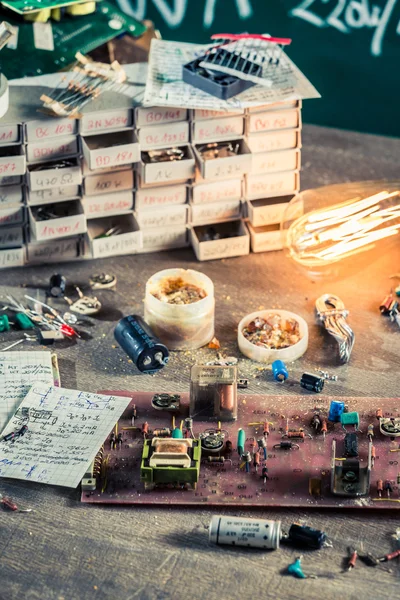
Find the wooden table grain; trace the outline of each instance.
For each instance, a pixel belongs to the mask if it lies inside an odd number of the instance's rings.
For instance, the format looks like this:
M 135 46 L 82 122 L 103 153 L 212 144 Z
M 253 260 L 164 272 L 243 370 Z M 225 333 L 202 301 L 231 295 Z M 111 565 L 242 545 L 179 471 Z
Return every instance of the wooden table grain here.
M 398 511 L 258 510 L 258 516 L 282 520 L 284 525 L 299 520 L 326 531 L 333 543 L 332 548 L 303 554 L 304 571 L 319 578 L 299 581 L 285 575 L 285 568 L 298 554 L 288 547 L 271 553 L 209 546 L 206 528 L 214 512 L 253 516 L 254 511 L 202 509 L 142 508 L 87 506 L 79 502 L 79 491 L 5 480 L 0 483 L 0 492 L 11 496 L 22 507 L 33 507 L 33 514 L 0 512 L 1 557 L 0 570 L 0 600 L 73 600 L 77 599 L 166 600 L 208 599 L 215 600 L 330 598 L 393 600 L 398 597 L 399 565 L 391 563 L 392 573 L 358 564 L 351 573 L 342 572 L 348 546 L 363 544 L 365 550 L 380 555 L 394 549 L 392 535 L 399 524 Z M 400 330 L 379 314 L 377 307 L 390 286 L 389 275 L 400 270 L 399 244 L 389 252 L 376 251 L 373 262 L 363 270 L 356 270 L 338 279 L 312 279 L 301 274 L 282 251 L 198 264 L 190 250 L 126 257 L 58 266 L 47 266 L 2 272 L 0 293 L 24 294 L 21 286 L 44 289 L 52 272 L 61 271 L 71 283 L 86 284 L 92 272 L 110 271 L 118 276 L 117 291 L 98 293 L 106 308 L 90 332 L 90 338 L 58 350 L 63 386 L 93 391 L 104 388 L 152 391 L 187 391 L 190 365 L 210 358 L 210 349 L 173 354 L 168 367 L 154 377 L 139 374 L 113 340 L 113 328 L 122 314 L 141 313 L 145 282 L 152 273 L 172 265 L 200 269 L 215 281 L 217 333 L 225 353 L 239 356 L 236 343 L 236 327 L 240 317 L 262 306 L 289 309 L 305 317 L 310 327 L 310 345 L 307 354 L 292 367 L 294 377 L 317 365 L 338 375 L 338 382 L 329 384 L 330 396 L 399 397 Z M 304 126 L 302 189 L 339 182 L 373 179 L 400 179 L 400 140 L 310 126 Z M 335 343 L 315 321 L 314 300 L 324 292 L 337 293 L 351 313 L 350 321 L 357 337 L 350 365 L 336 367 Z M 239 358 L 240 375 L 251 377 L 250 392 L 273 394 L 277 389 L 269 376 L 254 378 L 255 370 L 250 361 Z M 16 332 L 0 337 L 1 347 L 20 336 Z M 284 392 L 294 395 L 299 391 L 296 387 L 283 387 Z

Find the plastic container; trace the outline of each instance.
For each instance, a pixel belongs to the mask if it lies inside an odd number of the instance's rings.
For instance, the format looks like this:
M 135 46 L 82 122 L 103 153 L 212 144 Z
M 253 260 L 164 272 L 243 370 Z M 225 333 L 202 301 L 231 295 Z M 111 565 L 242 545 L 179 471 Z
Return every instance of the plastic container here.
M 199 271 L 174 268 L 161 271 L 152 276 L 147 282 L 144 304 L 144 312 L 145 320 L 159 339 L 171 350 L 197 349 L 209 343 L 214 336 L 214 314 L 215 304 L 213 283 L 210 278 Z M 198 286 L 206 292 L 207 296 L 199 301 L 188 304 L 171 304 L 161 301 L 152 294 L 161 290 L 164 281 L 170 278 L 182 278 L 184 282 Z
M 269 363 L 279 360 L 290 362 L 295 360 L 301 356 L 306 352 L 308 345 L 308 327 L 306 321 L 298 315 L 289 311 L 273 309 L 254 312 L 244 317 L 240 322 L 238 326 L 238 343 L 240 351 L 246 356 L 251 359 L 258 362 Z M 299 324 L 300 333 L 301 339 L 295 344 L 286 348 L 278 349 L 269 349 L 255 345 L 245 338 L 241 330 L 257 317 L 265 318 L 271 314 L 277 314 L 284 318 L 290 318 L 296 320 Z

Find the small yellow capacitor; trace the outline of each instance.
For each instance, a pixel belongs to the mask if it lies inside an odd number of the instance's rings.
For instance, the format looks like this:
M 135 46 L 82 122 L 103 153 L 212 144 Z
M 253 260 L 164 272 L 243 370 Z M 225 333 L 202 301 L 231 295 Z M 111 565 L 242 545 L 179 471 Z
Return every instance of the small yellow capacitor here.
M 82 16 L 91 14 L 96 11 L 96 1 L 91 1 L 89 2 L 85 2 L 71 5 L 66 7 L 66 13 L 72 16 Z

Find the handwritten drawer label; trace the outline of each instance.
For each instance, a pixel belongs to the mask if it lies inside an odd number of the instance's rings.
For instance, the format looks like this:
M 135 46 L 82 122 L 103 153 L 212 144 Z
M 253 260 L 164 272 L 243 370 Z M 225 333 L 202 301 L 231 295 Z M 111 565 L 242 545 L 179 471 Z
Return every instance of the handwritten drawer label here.
M 17 205 L 7 209 L 0 209 L 0 227 L 9 225 L 14 224 L 23 223 L 24 219 L 24 208 Z
M 80 196 L 80 188 L 78 185 L 74 186 L 75 185 L 58 188 L 53 188 L 34 191 L 29 191 L 28 202 L 29 205 L 36 205 L 63 201 L 76 198 Z
M 116 166 L 131 164 L 140 161 L 140 148 L 132 132 L 124 131 L 112 134 L 112 133 L 91 137 L 82 138 L 83 146 L 83 153 L 90 169 L 99 169 L 110 168 Z
M 73 135 L 77 133 L 77 121 L 74 119 L 67 119 L 58 119 L 38 120 L 27 122 L 25 126 L 26 128 L 26 137 L 28 142 L 44 140 L 50 138 Z
M 144 230 L 143 235 L 143 251 L 153 251 L 170 249 L 183 247 L 187 245 L 187 231 L 186 227 L 175 228 L 165 229 L 166 228 Z
M 4 250 L 0 251 L 0 269 L 10 268 L 12 267 L 23 266 L 25 262 L 25 252 L 24 248 L 19 248 L 15 249 Z
M 141 107 L 136 109 L 136 126 L 138 127 L 162 124 L 172 122 L 183 121 L 187 120 L 187 110 L 180 108 L 156 107 Z
M 80 245 L 78 236 L 70 239 L 60 240 L 49 242 L 32 243 L 27 245 L 28 263 L 31 264 L 36 264 L 48 262 L 55 262 L 72 260 L 78 258 Z
M 163 162 L 146 164 L 142 164 L 142 176 L 144 183 L 148 184 L 157 183 L 165 183 L 177 181 L 188 180 L 194 178 L 195 172 L 195 162 L 194 158 L 190 158 L 190 159 L 178 161 Z
M 0 187 L 0 207 L 10 204 L 17 204 L 23 202 L 23 189 L 21 185 L 16 186 L 8 186 Z
M 78 154 L 78 140 L 74 135 L 73 137 L 57 138 L 48 139 L 45 143 L 35 144 L 27 144 L 27 158 L 29 162 L 38 162 L 49 159 L 61 157 L 60 158 L 72 156 Z
M 290 150 L 286 151 L 273 152 L 259 153 L 252 154 L 252 163 L 251 174 L 258 174 L 285 171 L 294 170 L 299 168 L 299 151 L 295 150 Z
M 21 138 L 21 127 L 16 124 L 14 125 L 4 125 L 0 126 L 0 145 L 5 145 L 14 143 L 22 141 Z
M 11 176 L 24 175 L 26 170 L 26 160 L 24 154 L 19 156 L 12 156 L 6 157 L 0 156 L 0 176 Z
M 192 194 L 192 204 L 203 204 L 222 201 L 223 200 L 240 200 L 242 196 L 242 179 L 240 178 L 223 181 L 218 181 L 207 183 L 201 183 L 193 185 Z
M 206 121 L 195 122 L 193 125 L 193 141 L 198 142 L 217 141 L 221 141 L 244 135 L 244 119 L 241 115 L 237 117 L 227 117 L 220 119 L 213 119 Z
M 120 109 L 116 110 L 110 110 L 106 112 L 100 112 L 84 114 L 81 120 L 81 134 L 87 134 L 97 132 L 124 129 L 132 126 L 133 122 L 133 115 L 131 109 Z
M 23 231 L 22 227 L 5 227 L 0 229 L 0 248 L 4 249 L 5 248 L 12 248 L 23 245 Z
M 247 136 L 247 143 L 252 153 L 268 152 L 276 150 L 292 149 L 293 148 L 300 147 L 301 143 L 301 135 L 299 130 L 288 130 L 286 131 L 279 131 L 267 133 L 261 133 L 251 134 Z
M 247 234 L 231 238 L 204 242 L 194 242 L 194 247 L 197 258 L 201 261 L 230 257 L 245 255 L 249 253 L 250 247 L 250 238 Z
M 211 160 L 201 161 L 201 168 L 202 174 L 205 179 L 216 179 L 235 178 L 249 172 L 251 169 L 251 154 L 239 154 L 235 156 L 224 158 L 219 158 Z
M 236 111 L 222 111 L 216 110 L 198 109 L 193 110 L 193 119 L 196 121 L 228 117 L 233 116 L 233 117 L 245 114 L 243 110 L 235 112 Z
M 98 196 L 87 196 L 83 198 L 83 207 L 88 219 L 106 216 L 117 215 L 132 210 L 133 206 L 133 193 L 130 191 L 124 191 L 111 194 L 106 194 Z
M 179 122 L 177 123 L 161 125 L 157 127 L 143 127 L 137 131 L 141 150 L 145 150 L 157 147 L 169 147 L 174 145 L 187 143 L 189 140 L 189 122 Z
M 163 186 L 152 188 L 144 188 L 136 190 L 135 201 L 135 210 L 142 209 L 158 206 L 181 205 L 187 203 L 187 186 L 183 185 L 178 186 Z
M 82 174 L 80 165 L 79 165 L 62 168 L 57 168 L 37 170 L 28 170 L 29 184 L 30 190 L 35 191 L 44 189 L 55 188 L 74 185 L 80 185 L 82 182 Z
M 88 176 L 84 181 L 85 195 L 93 195 L 128 190 L 132 190 L 134 185 L 134 180 L 133 171 L 130 167 L 129 169 L 114 172 Z
M 264 228 L 255 228 L 257 229 L 250 228 L 251 244 L 251 248 L 253 252 L 261 252 L 281 250 L 285 247 L 282 234 L 278 225 L 278 229 L 274 230 L 267 231 L 263 231 Z
M 97 258 L 104 257 L 131 254 L 137 252 L 142 246 L 142 232 L 138 231 L 121 234 L 117 236 L 96 240 L 92 240 L 91 244 L 92 248 L 92 254 L 93 258 Z
M 286 101 L 278 102 L 251 107 L 247 109 L 249 113 L 257 113 L 269 111 L 274 111 L 278 109 L 287 109 L 300 107 L 300 101 L 296 100 L 288 100 Z
M 156 228 L 168 226 L 186 225 L 188 218 L 188 207 L 185 205 L 176 206 L 164 207 L 156 211 L 152 210 L 138 211 L 136 214 L 137 221 L 142 229 Z
M 255 227 L 280 223 L 284 213 L 289 203 L 289 201 L 274 202 L 274 198 L 264 202 L 262 200 L 250 202 L 249 200 L 248 207 L 248 217 L 251 224 Z M 286 197 L 290 199 L 290 196 Z
M 196 225 L 203 223 L 211 223 L 222 220 L 226 220 L 240 217 L 241 213 L 241 202 L 236 200 L 231 201 L 221 201 L 217 203 L 207 204 L 193 205 L 191 211 L 192 215 L 191 222 Z
M 31 231 L 33 231 L 35 239 L 38 241 L 48 239 L 54 239 L 76 235 L 86 232 L 86 217 L 82 214 L 66 217 L 39 222 L 35 221 L 35 225 L 33 228 L 31 222 Z
M 264 175 L 247 175 L 246 180 L 246 198 L 250 200 L 255 199 L 259 199 L 283 195 L 297 190 L 299 185 L 299 174 L 296 172 L 288 172 Z
M 248 117 L 248 133 L 272 130 L 294 128 L 298 127 L 300 124 L 300 114 L 298 110 L 294 109 L 295 110 L 277 111 L 272 111 L 261 113 L 250 114 Z

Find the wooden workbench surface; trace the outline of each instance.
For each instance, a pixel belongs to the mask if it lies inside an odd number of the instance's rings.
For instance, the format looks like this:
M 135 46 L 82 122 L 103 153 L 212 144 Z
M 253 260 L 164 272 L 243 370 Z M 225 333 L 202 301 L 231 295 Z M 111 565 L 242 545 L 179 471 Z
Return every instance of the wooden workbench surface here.
M 342 573 L 348 546 L 364 544 L 364 549 L 380 556 L 394 549 L 392 534 L 400 523 L 397 510 L 386 512 L 340 512 L 269 510 L 258 512 L 259 516 L 282 520 L 284 526 L 298 520 L 327 531 L 334 547 L 303 555 L 304 572 L 317 575 L 319 579 L 296 580 L 284 575 L 284 570 L 298 553 L 287 548 L 271 553 L 209 545 L 206 528 L 214 511 L 149 508 L 90 507 L 79 502 L 79 491 L 2 480 L 0 491 L 36 512 L 25 514 L 0 511 L 0 538 L 2 542 L 0 599 L 55 600 L 118 598 L 122 600 L 185 599 L 230 600 L 261 599 L 374 598 L 392 600 L 398 596 L 399 567 L 391 562 L 392 574 L 359 564 L 351 573 Z M 113 341 L 115 322 L 126 313 L 142 313 L 143 286 L 150 275 L 171 265 L 199 269 L 212 278 L 216 289 L 216 332 L 225 354 L 238 356 L 235 330 L 240 317 L 263 306 L 289 309 L 303 316 L 309 324 L 310 342 L 308 353 L 291 367 L 291 377 L 298 380 L 303 371 L 319 367 L 338 375 L 338 381 L 327 384 L 327 393 L 333 396 L 395 397 L 399 395 L 400 330 L 379 314 L 378 305 L 392 284 L 387 277 L 400 270 L 400 244 L 388 253 L 377 252 L 368 268 L 340 279 L 311 279 L 300 273 L 283 252 L 262 254 L 208 263 L 196 263 L 191 250 L 126 257 L 52 267 L 47 266 L 2 272 L 0 294 L 11 293 L 21 298 L 21 285 L 44 290 L 51 274 L 60 269 L 70 283 L 85 284 L 93 272 L 109 272 L 118 276 L 117 292 L 99 292 L 105 308 L 90 331 L 91 338 L 58 350 L 62 383 L 66 387 L 94 391 L 101 389 L 187 392 L 191 364 L 214 357 L 213 350 L 173 354 L 168 367 L 154 377 L 140 375 Z M 385 178 L 400 179 L 400 140 L 305 126 L 303 142 L 303 189 L 330 183 Z M 349 320 L 357 336 L 350 365 L 337 367 L 335 341 L 316 323 L 314 301 L 325 292 L 337 293 L 351 313 Z M 253 362 L 239 359 L 240 375 L 251 379 L 250 393 L 275 394 L 277 388 L 269 374 L 257 378 Z M 19 337 L 19 333 L 2 334 L 0 349 Z M 279 393 L 297 394 L 300 387 L 280 386 Z M 251 516 L 255 513 L 237 510 L 230 513 Z

